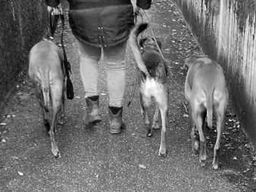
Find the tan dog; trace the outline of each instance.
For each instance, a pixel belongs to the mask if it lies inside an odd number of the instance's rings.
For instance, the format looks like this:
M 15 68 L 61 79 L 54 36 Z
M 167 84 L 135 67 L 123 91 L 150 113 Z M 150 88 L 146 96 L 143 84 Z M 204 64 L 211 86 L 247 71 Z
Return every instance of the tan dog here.
M 214 169 L 218 169 L 218 155 L 220 147 L 220 141 L 224 117 L 226 108 L 228 101 L 228 93 L 227 89 L 224 75 L 223 70 L 220 65 L 205 56 L 194 56 L 185 60 L 185 64 L 188 68 L 185 84 L 185 96 L 188 101 L 190 105 L 191 115 L 193 124 L 191 134 L 193 152 L 197 152 L 200 147 L 199 156 L 199 162 L 203 165 L 207 157 L 206 154 L 206 140 L 203 132 L 203 128 L 205 124 L 205 118 L 207 118 L 207 123 L 208 127 L 212 128 L 212 123 L 213 109 L 216 115 L 217 121 L 217 137 L 216 142 L 214 148 L 214 156 L 212 164 Z M 200 144 L 197 137 L 195 133 L 196 129 L 199 132 Z
M 167 80 L 167 76 L 168 72 L 165 60 L 161 56 L 156 43 L 161 47 L 160 41 L 156 42 L 152 38 L 147 38 L 141 39 L 139 43 L 140 47 L 139 48 L 142 51 L 138 51 L 138 48 L 137 38 L 140 33 L 147 28 L 147 23 L 137 25 L 132 31 L 131 34 L 132 39 L 130 38 L 131 47 L 135 55 L 135 59 L 138 65 L 141 62 L 140 66 L 145 66 L 147 70 L 148 75 L 142 70 L 139 75 L 140 81 L 140 101 L 141 105 L 142 113 L 144 117 L 144 121 L 148 131 L 147 136 L 152 136 L 152 129 L 159 129 L 159 109 L 161 116 L 162 123 L 161 136 L 161 141 L 159 151 L 159 156 L 166 156 L 166 137 L 167 117 L 168 101 Z M 152 125 L 150 128 L 150 123 L 148 115 L 149 108 L 152 102 L 152 98 L 154 98 L 156 105 L 156 107 L 153 119 Z M 145 68 L 141 67 L 143 69 Z
M 61 110 L 64 110 L 64 80 L 65 82 L 64 70 L 62 64 L 63 60 L 63 56 L 58 47 L 51 41 L 47 40 L 43 40 L 38 43 L 32 47 L 30 51 L 29 60 L 29 76 L 35 85 L 36 91 L 36 95 L 43 110 L 44 123 L 50 136 L 51 144 L 51 151 L 55 157 L 59 157 L 60 153 L 55 140 L 54 136 L 57 120 Z

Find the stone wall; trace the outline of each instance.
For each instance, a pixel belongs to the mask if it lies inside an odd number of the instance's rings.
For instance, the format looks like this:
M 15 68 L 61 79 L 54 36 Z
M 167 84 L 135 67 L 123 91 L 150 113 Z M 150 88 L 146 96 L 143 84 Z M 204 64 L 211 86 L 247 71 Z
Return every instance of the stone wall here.
M 175 0 L 183 12 L 187 21 L 191 26 L 192 30 L 202 46 L 206 54 L 220 63 L 224 68 L 229 87 L 230 96 L 237 113 L 248 136 L 250 137 L 254 144 L 256 144 L 256 36 L 256 1 L 254 0 Z
M 42 36 L 46 28 L 46 8 L 44 5 L 44 0 L 1 0 L 0 3 L 1 10 L 0 13 L 0 91 L 0 101 L 1 107 L 5 99 L 8 94 L 13 87 L 18 75 L 22 70 L 26 70 L 28 61 L 27 59 L 29 50 L 33 44 L 37 42 Z

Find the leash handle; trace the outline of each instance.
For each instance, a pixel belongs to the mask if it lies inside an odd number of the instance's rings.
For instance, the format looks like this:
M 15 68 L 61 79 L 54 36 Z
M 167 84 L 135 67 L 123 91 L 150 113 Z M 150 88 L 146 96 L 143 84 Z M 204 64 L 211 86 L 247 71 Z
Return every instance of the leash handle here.
M 65 50 L 64 41 L 64 36 L 65 20 L 63 12 L 61 8 L 57 7 L 57 9 L 58 13 L 56 14 L 52 13 L 55 11 L 54 8 L 50 9 L 49 14 L 49 25 L 50 30 L 48 36 L 48 38 L 52 40 L 54 36 L 54 34 L 57 28 L 59 18 L 60 19 L 61 19 L 62 28 L 61 35 L 61 47 L 63 52 L 63 56 L 62 67 L 64 75 L 66 78 L 66 95 L 68 99 L 73 99 L 74 97 L 74 91 L 72 82 L 70 76 L 71 70 L 71 66 L 69 62 L 68 63 L 67 55 Z

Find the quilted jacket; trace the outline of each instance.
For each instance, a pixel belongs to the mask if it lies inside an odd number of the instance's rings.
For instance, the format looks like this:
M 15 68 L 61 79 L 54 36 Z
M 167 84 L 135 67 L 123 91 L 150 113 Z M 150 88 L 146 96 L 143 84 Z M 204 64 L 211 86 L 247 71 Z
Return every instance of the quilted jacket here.
M 69 13 L 69 22 L 73 33 L 78 40 L 82 42 L 93 46 L 100 47 L 104 47 L 113 46 L 123 42 L 128 39 L 131 27 L 134 25 L 134 17 L 133 8 L 130 0 L 68 0 L 70 6 Z M 149 9 L 151 5 L 152 0 L 137 0 L 137 6 L 143 9 Z M 49 6 L 56 7 L 60 2 L 60 0 L 46 0 L 46 4 Z

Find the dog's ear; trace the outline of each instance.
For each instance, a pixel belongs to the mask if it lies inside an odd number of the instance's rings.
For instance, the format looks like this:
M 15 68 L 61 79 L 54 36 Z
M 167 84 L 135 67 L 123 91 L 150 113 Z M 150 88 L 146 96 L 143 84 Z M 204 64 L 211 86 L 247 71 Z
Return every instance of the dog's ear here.
M 189 68 L 195 59 L 193 57 L 189 57 L 185 59 L 184 62 L 184 67 L 188 67 Z
M 141 40 L 140 38 L 139 45 L 140 47 L 144 47 L 144 44 L 147 39 L 148 38 L 142 38 Z

